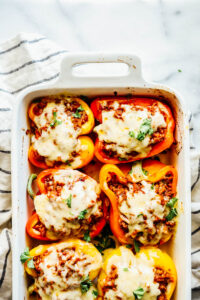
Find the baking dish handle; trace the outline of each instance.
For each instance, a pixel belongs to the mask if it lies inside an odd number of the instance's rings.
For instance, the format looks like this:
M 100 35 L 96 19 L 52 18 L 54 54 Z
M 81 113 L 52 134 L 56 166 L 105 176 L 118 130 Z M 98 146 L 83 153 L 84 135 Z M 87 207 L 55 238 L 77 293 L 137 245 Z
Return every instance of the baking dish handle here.
M 67 54 L 65 58 L 61 61 L 61 70 L 59 78 L 57 82 L 56 81 L 56 86 L 63 87 L 70 86 L 71 88 L 76 87 L 91 87 L 91 85 L 94 87 L 109 87 L 117 85 L 119 87 L 125 87 L 135 85 L 144 85 L 145 82 L 142 76 L 141 67 L 141 63 L 140 58 L 136 56 L 131 54 L 109 54 L 85 53 L 77 54 Z M 97 63 L 98 64 L 111 63 L 117 63 L 126 64 L 128 67 L 128 72 L 124 75 L 113 75 L 109 76 L 105 74 L 105 76 L 95 76 L 95 74 L 91 76 L 86 75 L 78 76 L 74 74 L 73 69 L 77 66 L 93 63 L 98 67 Z

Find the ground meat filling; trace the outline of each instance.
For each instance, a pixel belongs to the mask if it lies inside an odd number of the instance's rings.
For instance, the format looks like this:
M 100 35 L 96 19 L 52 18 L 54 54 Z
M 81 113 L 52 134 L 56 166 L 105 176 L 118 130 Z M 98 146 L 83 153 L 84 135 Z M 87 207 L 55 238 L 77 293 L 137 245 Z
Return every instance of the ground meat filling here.
M 119 222 L 121 229 L 125 232 L 126 236 L 138 240 L 144 244 L 157 244 L 161 242 L 169 235 L 171 235 L 175 227 L 176 221 L 173 219 L 169 221 L 166 218 L 170 211 L 170 209 L 167 204 L 171 198 L 176 195 L 172 192 L 172 182 L 173 178 L 170 172 L 165 175 L 163 179 L 153 184 L 143 180 L 139 182 L 134 182 L 120 183 L 115 175 L 111 173 L 111 179 L 108 183 L 109 188 L 117 195 L 120 217 Z
M 167 126 L 166 121 L 166 115 L 160 108 L 156 102 L 146 107 L 136 106 L 131 102 L 127 104 L 116 102 L 118 101 L 103 101 L 100 105 L 99 111 L 102 115 L 102 124 L 98 125 L 94 130 L 98 135 L 101 142 L 101 150 L 105 156 L 122 160 L 128 160 L 135 156 L 139 154 L 147 153 L 151 150 L 152 146 L 163 141 L 166 135 Z M 116 132 L 116 138 L 114 138 L 115 134 L 109 134 L 104 131 L 107 130 L 112 130 L 111 127 L 115 127 L 115 130 L 118 131 L 117 125 L 118 123 L 121 128 L 125 125 L 120 134 L 123 134 L 123 141 L 120 141 Z M 150 131 L 142 136 L 140 134 L 141 126 L 143 121 L 148 120 L 150 121 L 149 126 Z M 138 124 L 140 124 L 140 129 L 136 124 L 130 122 L 130 115 L 132 111 L 132 119 L 138 120 Z M 157 121 L 153 122 L 154 115 Z M 129 114 L 129 118 L 126 119 L 127 114 Z M 117 118 L 119 122 L 115 122 Z M 124 139 L 125 135 L 127 139 Z M 151 120 L 152 124 L 150 126 Z
M 116 291 L 117 286 L 115 281 L 118 277 L 117 267 L 114 265 L 112 265 L 111 268 L 109 275 L 107 276 L 105 280 L 105 284 L 102 289 L 103 295 L 104 295 L 110 290 Z M 119 299 L 122 299 L 120 296 Z
M 171 278 L 170 274 L 166 271 L 159 267 L 155 267 L 154 272 L 155 273 L 154 282 L 159 284 L 159 288 L 161 292 L 157 299 L 160 300 L 167 300 L 167 298 L 166 294 L 167 288 L 169 284 L 170 283 L 174 281 L 173 278 Z
M 46 176 L 42 179 L 45 189 L 45 194 L 37 195 L 34 200 L 36 211 L 40 220 L 40 222 L 35 225 L 35 229 L 41 232 L 42 236 L 45 236 L 47 229 L 60 238 L 73 235 L 73 236 L 82 237 L 85 232 L 95 230 L 96 225 L 103 216 L 103 209 L 102 196 L 100 191 L 94 192 L 98 185 L 92 181 L 92 185 L 87 189 L 87 186 L 90 182 L 87 175 L 80 174 L 71 179 L 71 174 L 68 182 L 60 181 L 56 180 L 52 174 Z M 69 196 L 63 197 L 63 189 L 67 190 Z M 84 195 L 81 195 L 84 190 L 87 195 L 87 201 Z M 73 191 L 78 191 L 77 197 Z M 78 172 L 77 170 L 72 172 Z
M 55 297 L 57 292 L 65 292 L 69 290 L 74 291 L 72 290 L 80 289 L 80 285 L 82 280 L 87 277 L 92 267 L 93 262 L 92 258 L 84 253 L 79 251 L 78 254 L 75 247 L 65 247 L 62 249 L 53 249 L 53 247 L 45 251 L 43 254 L 42 254 L 33 258 L 34 265 L 37 276 L 35 279 L 34 287 L 34 291 L 43 299 L 43 297 L 50 297 L 47 299 L 58 299 L 53 297 Z
M 81 149 L 77 139 L 82 126 L 88 121 L 88 115 L 80 104 L 75 99 L 64 96 L 54 96 L 50 97 L 42 97 L 38 99 L 38 103 L 34 106 L 33 111 L 35 115 L 35 119 L 30 124 L 31 126 L 32 142 L 34 146 L 36 159 L 46 163 L 50 167 L 53 160 L 54 165 L 58 166 L 64 162 L 72 163 L 80 153 Z M 73 142 L 66 141 L 73 138 Z

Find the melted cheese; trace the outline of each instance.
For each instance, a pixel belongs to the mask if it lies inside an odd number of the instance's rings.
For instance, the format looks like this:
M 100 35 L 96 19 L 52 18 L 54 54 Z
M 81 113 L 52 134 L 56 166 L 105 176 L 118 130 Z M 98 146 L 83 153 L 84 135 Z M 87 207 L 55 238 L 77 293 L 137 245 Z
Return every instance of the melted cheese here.
M 145 292 L 141 300 L 156 300 L 159 295 L 160 295 L 159 284 L 154 282 L 154 263 L 153 259 L 148 260 L 145 254 L 142 254 L 138 260 L 130 250 L 122 246 L 119 248 L 122 256 L 114 255 L 109 259 L 106 271 L 107 274 L 109 274 L 111 270 L 111 266 L 113 265 L 117 267 L 117 271 L 118 277 L 115 279 L 116 289 L 109 289 L 109 291 L 105 293 L 104 300 L 118 300 L 120 296 L 122 300 L 134 300 L 135 298 L 133 292 L 139 288 L 143 288 L 144 292 Z
M 81 180 L 83 176 L 79 171 L 71 170 L 62 170 L 54 176 L 54 181 L 65 184 L 62 188 L 60 196 L 56 196 L 52 193 L 37 195 L 34 199 L 34 203 L 36 211 L 41 221 L 45 226 L 48 230 L 52 230 L 52 226 L 55 233 L 60 234 L 67 236 L 74 231 L 74 233 L 80 229 L 80 223 L 78 217 L 82 211 L 87 210 L 87 214 L 85 215 L 84 220 L 88 220 L 92 215 L 99 216 L 101 215 L 100 209 L 101 201 L 97 201 L 100 193 L 100 188 L 98 183 L 93 179 L 87 176 L 84 181 Z M 71 198 L 71 208 L 67 204 L 67 199 Z
M 120 157 L 126 158 L 128 153 L 135 151 L 145 156 L 150 150 L 150 136 L 147 134 L 145 138 L 141 142 L 136 138 L 139 132 L 140 132 L 140 128 L 145 119 L 151 119 L 151 126 L 155 132 L 159 127 L 166 127 L 166 123 L 164 117 L 157 108 L 154 115 L 145 108 L 141 110 L 134 110 L 134 108 L 126 104 L 122 104 L 120 107 L 124 109 L 124 111 L 122 114 L 122 119 L 118 119 L 114 116 L 115 110 L 120 106 L 116 101 L 112 110 L 108 111 L 102 111 L 102 123 L 94 128 L 94 130 L 98 135 L 100 141 L 104 141 L 107 143 L 106 148 L 107 150 L 111 149 L 113 151 L 117 152 Z M 134 131 L 135 137 L 130 137 L 129 132 Z
M 34 288 L 43 300 L 70 300 L 74 299 L 87 300 L 93 299 L 92 294 L 93 287 L 84 295 L 81 293 L 80 286 L 81 281 L 88 276 L 89 272 L 97 267 L 98 267 L 94 257 L 84 254 L 82 251 L 78 250 L 75 251 L 71 249 L 63 243 L 55 246 L 50 247 L 48 250 L 48 254 L 41 257 L 41 261 L 39 264 L 40 271 L 40 275 L 35 279 Z M 63 250 L 66 249 L 66 254 L 62 254 L 61 250 Z
M 159 242 L 165 232 L 163 229 L 164 225 L 159 223 L 155 228 L 154 221 L 158 219 L 162 220 L 169 212 L 169 208 L 161 204 L 161 199 L 159 195 L 150 187 L 153 186 L 149 182 L 142 180 L 141 183 L 143 186 L 140 191 L 134 192 L 133 186 L 130 182 L 128 185 L 128 190 L 126 193 L 126 201 L 121 201 L 119 206 L 120 214 L 121 219 L 125 221 L 128 225 L 129 230 L 128 235 L 134 235 L 138 232 L 143 232 L 143 235 L 139 237 L 140 241 L 145 244 L 149 243 L 155 244 Z M 153 235 L 156 234 L 153 240 L 149 242 L 147 238 L 149 234 Z M 144 221 L 143 215 L 148 218 Z
M 70 154 L 74 151 L 78 152 L 81 150 L 81 146 L 80 142 L 77 138 L 80 132 L 81 128 L 74 129 L 74 126 L 70 116 L 65 113 L 66 106 L 62 100 L 61 103 L 55 104 L 55 102 L 48 102 L 47 106 L 43 110 L 42 114 L 35 117 L 34 122 L 38 128 L 46 127 L 46 130 L 43 129 L 40 137 L 36 139 L 36 137 L 32 135 L 32 142 L 34 146 L 34 149 L 36 149 L 40 155 L 45 157 L 48 161 L 56 161 L 58 160 L 64 162 L 72 158 Z M 53 127 L 50 126 L 50 124 L 54 123 L 55 119 L 61 123 L 58 123 Z M 56 107 L 56 117 L 53 116 L 53 112 Z

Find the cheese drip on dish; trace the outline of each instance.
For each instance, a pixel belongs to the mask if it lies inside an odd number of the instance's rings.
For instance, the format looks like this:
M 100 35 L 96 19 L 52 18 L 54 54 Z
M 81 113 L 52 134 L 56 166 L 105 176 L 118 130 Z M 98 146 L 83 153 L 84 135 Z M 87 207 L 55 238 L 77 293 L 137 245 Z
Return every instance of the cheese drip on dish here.
M 38 275 L 35 279 L 35 282 L 32 288 L 36 291 L 43 300 L 70 300 L 74 299 L 81 300 L 90 300 L 94 299 L 92 292 L 95 288 L 91 287 L 88 292 L 84 294 L 81 292 L 80 285 L 83 279 L 83 278 L 87 278 L 88 274 L 94 269 L 98 267 L 99 262 L 95 262 L 95 257 L 88 255 L 79 250 L 73 248 L 66 245 L 62 243 L 55 246 L 49 247 L 48 250 L 41 255 L 34 258 L 34 265 Z
M 160 110 L 156 105 L 153 112 L 153 113 L 146 108 L 137 108 L 132 105 L 126 104 L 120 104 L 116 101 L 111 104 L 106 104 L 106 100 L 102 105 L 102 123 L 94 128 L 94 130 L 98 135 L 98 137 L 101 142 L 105 142 L 105 149 L 112 152 L 117 154 L 120 158 L 128 159 L 132 153 L 136 155 L 138 153 L 145 156 L 151 151 L 151 146 L 154 142 L 153 133 L 157 132 L 160 129 L 165 129 L 167 125 L 166 124 L 164 116 Z M 148 133 L 144 134 L 143 140 L 140 135 L 142 130 L 145 129 L 144 125 L 146 121 L 150 123 L 148 125 L 149 129 Z M 109 111 L 103 108 L 108 105 Z M 163 137 L 163 131 L 162 133 L 162 139 Z
M 31 141 L 34 147 L 37 151 L 39 155 L 45 157 L 46 161 L 49 165 L 54 161 L 59 161 L 64 162 L 72 160 L 78 160 L 77 155 L 73 156 L 72 154 L 74 153 L 78 154 L 82 150 L 80 141 L 78 140 L 81 130 L 81 126 L 76 126 L 73 121 L 73 114 L 68 112 L 68 105 L 72 105 L 77 104 L 75 100 L 68 98 L 64 100 L 61 100 L 57 103 L 54 101 L 47 102 L 47 105 L 43 108 L 42 113 L 34 118 L 34 122 L 39 131 L 39 135 L 33 135 Z
M 103 300 L 131 300 L 138 299 L 134 296 L 133 292 L 137 290 L 138 288 L 142 288 L 144 293 L 142 300 L 156 300 L 159 295 L 161 294 L 158 283 L 154 282 L 154 262 L 152 258 L 148 259 L 145 254 L 141 254 L 139 259 L 136 258 L 130 250 L 123 246 L 119 248 L 121 255 L 114 255 L 109 259 L 108 264 L 106 268 L 106 273 L 107 275 L 105 285 L 103 288 L 104 294 Z
M 55 235 L 59 236 L 80 235 L 91 226 L 93 221 L 102 216 L 102 202 L 100 198 L 100 188 L 98 183 L 93 179 L 86 175 L 85 175 L 78 171 L 72 170 L 60 170 L 50 177 L 46 179 L 46 183 L 47 194 L 43 194 L 35 196 L 34 201 L 35 208 L 40 220 L 48 230 L 54 232 Z

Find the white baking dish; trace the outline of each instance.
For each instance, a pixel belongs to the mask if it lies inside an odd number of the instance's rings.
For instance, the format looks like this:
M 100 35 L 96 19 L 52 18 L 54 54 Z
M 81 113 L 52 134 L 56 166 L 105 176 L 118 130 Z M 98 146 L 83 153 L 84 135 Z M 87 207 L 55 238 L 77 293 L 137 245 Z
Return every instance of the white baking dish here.
M 130 94 L 140 96 L 155 97 L 168 103 L 172 108 L 176 121 L 176 133 L 177 145 L 172 147 L 169 154 L 164 157 L 165 161 L 176 166 L 179 175 L 178 186 L 178 195 L 181 203 L 179 208 L 180 216 L 176 235 L 174 239 L 168 243 L 165 247 L 174 260 L 178 271 L 178 285 L 173 299 L 178 300 L 187 300 L 191 299 L 190 274 L 190 249 L 191 245 L 190 232 L 190 160 L 189 155 L 188 120 L 182 99 L 178 93 L 165 86 L 146 82 L 141 75 L 141 65 L 138 57 L 131 55 L 106 54 L 104 55 L 92 53 L 82 54 L 69 54 L 62 60 L 60 77 L 56 82 L 31 88 L 18 97 L 14 111 L 14 115 L 12 139 L 12 194 L 13 218 L 13 300 L 19 300 L 26 299 L 27 282 L 24 275 L 24 271 L 19 258 L 25 247 L 30 242 L 25 233 L 25 224 L 31 212 L 31 203 L 28 203 L 26 192 L 26 185 L 29 174 L 33 171 L 33 167 L 28 163 L 27 155 L 29 144 L 29 138 L 24 131 L 28 128 L 27 109 L 32 99 L 39 96 L 59 93 L 65 91 L 69 95 L 84 95 L 89 96 L 108 95 L 112 95 L 117 92 L 118 95 Z M 128 73 L 123 76 L 103 76 L 99 77 L 91 76 L 74 76 L 72 70 L 76 64 L 91 63 L 93 62 L 97 63 L 125 63 L 128 67 Z

